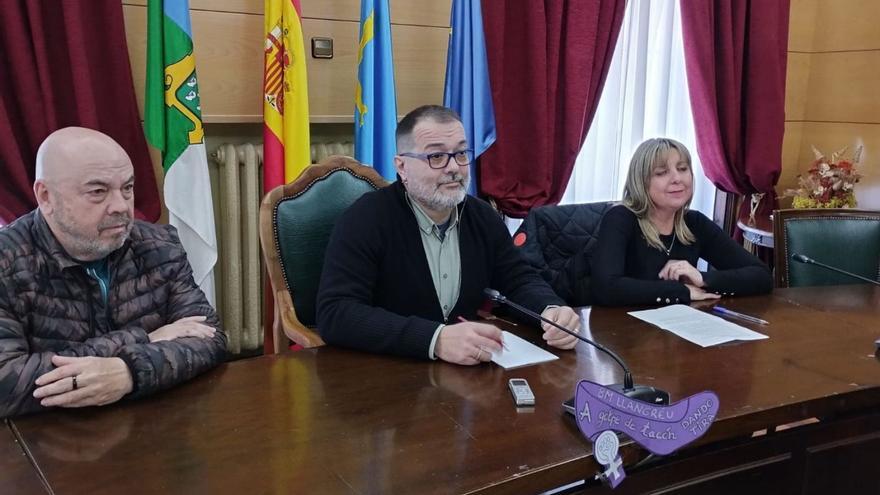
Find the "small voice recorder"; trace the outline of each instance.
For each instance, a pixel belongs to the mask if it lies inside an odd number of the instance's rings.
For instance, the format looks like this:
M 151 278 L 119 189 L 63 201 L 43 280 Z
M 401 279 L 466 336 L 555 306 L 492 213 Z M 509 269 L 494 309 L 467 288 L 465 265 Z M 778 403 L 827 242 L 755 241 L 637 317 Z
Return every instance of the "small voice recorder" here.
M 509 388 L 512 394 L 515 403 L 517 407 L 535 406 L 535 397 L 527 381 L 521 378 L 514 378 L 509 380 Z

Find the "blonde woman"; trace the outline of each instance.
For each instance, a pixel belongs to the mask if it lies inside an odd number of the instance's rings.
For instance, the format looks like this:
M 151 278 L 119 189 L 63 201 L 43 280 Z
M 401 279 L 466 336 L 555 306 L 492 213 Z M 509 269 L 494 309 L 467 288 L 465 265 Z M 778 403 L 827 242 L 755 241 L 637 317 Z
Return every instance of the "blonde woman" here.
M 621 204 L 608 211 L 602 220 L 596 245 L 591 258 L 591 284 L 594 300 L 601 305 L 630 305 L 686 303 L 728 296 L 766 293 L 772 289 L 772 278 L 768 267 L 736 243 L 709 219 L 699 212 L 688 209 L 693 195 L 693 175 L 690 154 L 684 145 L 671 139 L 655 138 L 644 142 L 636 150 L 631 161 Z M 696 267 L 702 257 L 713 269 L 702 273 Z

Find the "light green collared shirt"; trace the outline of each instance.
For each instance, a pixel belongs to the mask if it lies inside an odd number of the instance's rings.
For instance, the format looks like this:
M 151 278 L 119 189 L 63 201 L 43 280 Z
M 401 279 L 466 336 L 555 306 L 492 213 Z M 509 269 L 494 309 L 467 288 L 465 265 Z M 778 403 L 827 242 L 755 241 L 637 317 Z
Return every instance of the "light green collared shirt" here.
M 419 226 L 422 241 L 436 293 L 441 307 L 445 322 L 460 296 L 461 272 L 461 263 L 459 245 L 459 233 L 458 229 L 459 219 L 458 209 L 454 208 L 449 218 L 445 232 L 434 222 L 417 202 L 412 200 L 407 193 L 407 198 Z M 435 359 L 434 350 L 438 336 L 444 325 L 440 324 L 434 334 L 429 349 L 429 359 Z

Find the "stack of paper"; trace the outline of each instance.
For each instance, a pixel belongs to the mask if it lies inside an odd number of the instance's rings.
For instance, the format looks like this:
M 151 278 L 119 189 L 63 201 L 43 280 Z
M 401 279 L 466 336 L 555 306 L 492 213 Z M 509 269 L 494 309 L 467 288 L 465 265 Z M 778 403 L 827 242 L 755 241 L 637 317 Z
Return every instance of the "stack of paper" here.
M 757 340 L 769 338 L 768 336 L 751 330 L 723 319 L 688 306 L 679 304 L 656 309 L 630 312 L 627 314 L 674 333 L 680 337 L 703 347 L 715 345 L 732 341 Z

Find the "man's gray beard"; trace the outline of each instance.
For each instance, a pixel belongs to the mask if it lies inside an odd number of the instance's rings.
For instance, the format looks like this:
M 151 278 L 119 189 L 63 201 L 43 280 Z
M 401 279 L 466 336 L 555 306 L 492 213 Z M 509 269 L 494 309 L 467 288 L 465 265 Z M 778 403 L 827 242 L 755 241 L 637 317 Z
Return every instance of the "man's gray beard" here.
M 446 183 L 453 181 L 462 181 L 462 189 L 453 193 L 447 193 L 439 189 L 436 184 L 432 187 L 416 181 L 412 181 L 408 183 L 406 188 L 409 194 L 420 203 L 431 210 L 438 211 L 450 210 L 458 205 L 465 199 L 470 180 L 470 177 L 463 177 L 461 173 L 456 173 Z
M 95 237 L 86 236 L 75 230 L 66 209 L 62 205 L 54 217 L 55 222 L 60 230 L 67 235 L 69 241 L 74 245 L 66 247 L 73 258 L 84 261 L 90 261 L 102 259 L 121 247 L 127 239 L 133 226 L 133 222 L 128 215 L 116 215 L 101 222 L 99 228 L 118 224 L 127 221 L 127 228 L 125 233 L 110 241 L 102 242 L 98 236 L 99 232 L 95 232 Z

